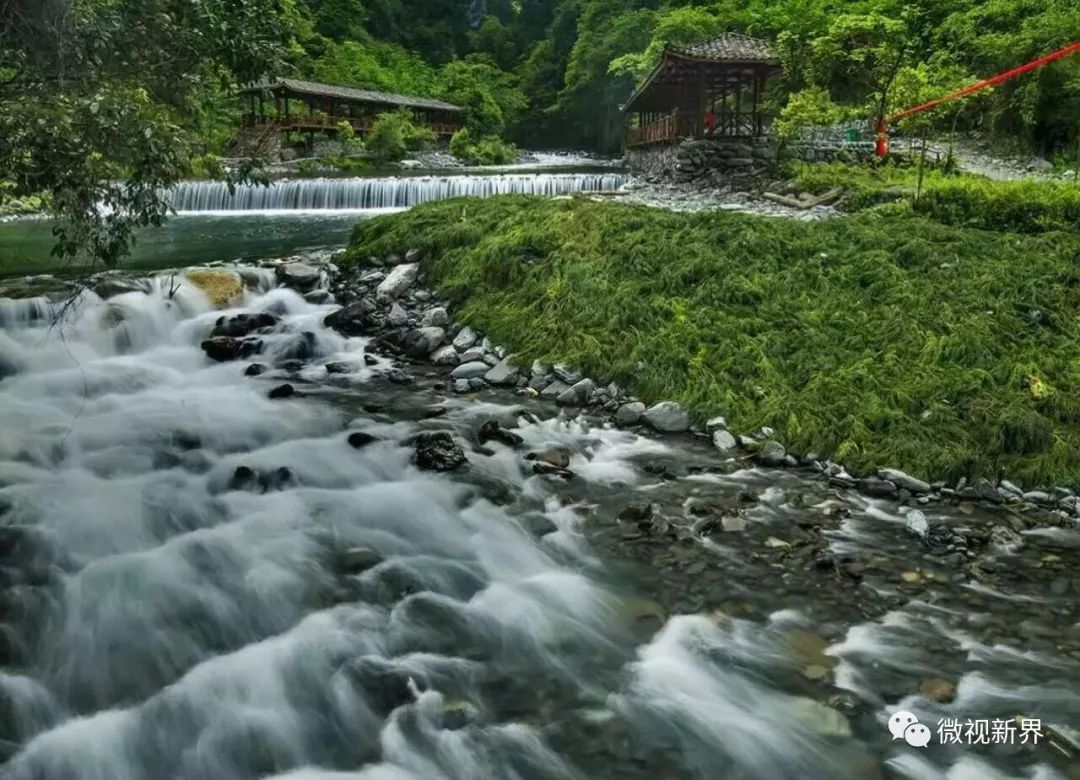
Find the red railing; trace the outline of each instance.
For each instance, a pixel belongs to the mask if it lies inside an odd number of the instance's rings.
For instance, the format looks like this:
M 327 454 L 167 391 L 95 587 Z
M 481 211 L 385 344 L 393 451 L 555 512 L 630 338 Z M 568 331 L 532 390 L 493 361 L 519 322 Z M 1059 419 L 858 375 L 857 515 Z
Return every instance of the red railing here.
M 704 138 L 712 135 L 732 137 L 752 136 L 760 134 L 757 116 L 751 112 L 736 113 L 732 111 L 714 113 L 714 125 L 711 133 L 706 126 L 704 114 L 694 111 L 675 111 L 645 125 L 629 129 L 625 146 L 630 147 L 672 142 L 684 138 Z

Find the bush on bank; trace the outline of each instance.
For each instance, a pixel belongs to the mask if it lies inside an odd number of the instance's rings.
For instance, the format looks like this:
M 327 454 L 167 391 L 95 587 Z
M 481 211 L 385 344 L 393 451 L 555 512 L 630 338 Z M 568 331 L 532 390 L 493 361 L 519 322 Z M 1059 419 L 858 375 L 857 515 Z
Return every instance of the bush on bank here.
M 734 430 L 748 431 L 767 424 L 794 450 L 830 456 L 858 470 L 894 465 L 926 478 L 993 475 L 1000 469 L 1024 483 L 1080 483 L 1080 233 L 1004 234 L 942 225 L 913 213 L 868 213 L 813 224 L 727 213 L 684 214 L 621 204 L 511 196 L 486 200 L 465 199 L 424 205 L 408 212 L 361 222 L 353 232 L 351 261 L 421 247 L 427 272 L 441 292 L 460 305 L 460 316 L 515 351 L 521 360 L 570 361 L 595 378 L 616 380 L 648 400 L 675 399 L 702 418 L 723 413 Z

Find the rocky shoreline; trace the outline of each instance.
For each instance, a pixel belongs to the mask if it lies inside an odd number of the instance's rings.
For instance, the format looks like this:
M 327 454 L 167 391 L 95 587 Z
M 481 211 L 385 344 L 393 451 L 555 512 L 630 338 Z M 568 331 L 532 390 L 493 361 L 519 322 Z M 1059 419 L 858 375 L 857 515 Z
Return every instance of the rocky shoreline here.
M 421 267 L 421 252 L 414 250 L 402 255 L 370 259 L 368 265 L 335 270 L 330 291 L 344 308 L 327 318 L 327 324 L 345 334 L 374 336 L 374 349 L 399 361 L 390 377 L 405 385 L 409 380 L 409 365 L 431 363 L 447 371 L 447 388 L 461 395 L 491 388 L 508 388 L 521 395 L 551 402 L 567 417 L 588 413 L 619 427 L 643 426 L 659 434 L 686 433 L 711 440 L 716 450 L 734 460 L 746 460 L 768 468 L 808 468 L 816 470 L 834 488 L 857 490 L 871 497 L 896 500 L 905 505 L 925 506 L 942 502 L 979 502 L 1021 509 L 1038 517 L 1039 523 L 1072 527 L 1080 516 L 1080 499 L 1070 487 L 1025 491 L 1005 478 L 995 483 L 985 477 L 969 483 L 965 478 L 951 485 L 942 481 L 926 482 L 896 469 L 882 468 L 874 476 L 853 476 L 841 465 L 812 453 L 789 453 L 768 428 L 750 432 L 732 432 L 722 416 L 698 426 L 676 402 L 662 401 L 650 406 L 619 385 L 597 381 L 566 365 L 519 365 L 506 347 L 495 344 L 479 330 L 453 319 L 450 306 L 429 287 Z

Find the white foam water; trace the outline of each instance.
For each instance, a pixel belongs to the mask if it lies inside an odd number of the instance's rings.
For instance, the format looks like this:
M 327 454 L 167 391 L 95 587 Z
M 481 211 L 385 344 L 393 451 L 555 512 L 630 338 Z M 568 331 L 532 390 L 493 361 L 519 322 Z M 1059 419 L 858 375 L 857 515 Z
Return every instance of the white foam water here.
M 273 211 L 294 210 L 317 211 L 359 211 L 401 209 L 427 202 L 457 197 L 486 197 L 509 194 L 524 194 L 550 196 L 617 190 L 626 182 L 625 174 L 597 173 L 506 174 L 483 176 L 427 176 L 407 177 L 286 179 L 273 181 L 269 186 L 241 184 L 231 188 L 227 183 L 215 181 L 188 181 L 176 185 L 170 193 L 171 205 L 180 213 Z

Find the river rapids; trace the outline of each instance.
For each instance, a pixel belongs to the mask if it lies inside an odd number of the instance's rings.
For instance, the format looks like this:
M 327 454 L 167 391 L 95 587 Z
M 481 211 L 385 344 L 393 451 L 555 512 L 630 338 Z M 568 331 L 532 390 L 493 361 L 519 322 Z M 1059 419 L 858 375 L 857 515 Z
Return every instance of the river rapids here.
M 321 324 L 334 305 L 316 305 L 273 283 L 273 273 L 252 270 L 253 284 L 234 313 L 271 310 L 280 317 L 261 357 L 273 366 L 301 331 L 314 332 L 314 358 L 304 368 L 245 377 L 245 363 L 211 363 L 199 346 L 220 315 L 198 289 L 164 274 L 106 302 L 88 291 L 73 308 L 34 298 L 0 303 L 0 663 L 0 776 L 6 780 L 248 780 L 527 780 L 544 778 L 965 779 L 1078 777 L 1069 745 L 1080 722 L 1080 532 L 1064 529 L 1022 531 L 1023 544 L 985 553 L 997 573 L 983 581 L 925 564 L 896 504 L 830 490 L 810 473 L 724 465 L 705 440 L 623 430 L 499 390 L 462 397 L 446 393 L 445 376 L 429 366 L 408 388 L 387 381 L 388 359 L 371 354 L 367 338 L 344 338 Z M 692 518 L 690 503 L 743 503 L 746 531 L 656 544 L 615 519 L 630 499 L 654 502 L 673 518 Z M 859 581 L 785 557 L 782 540 L 804 518 L 833 518 L 823 537 L 837 554 L 857 552 L 869 563 Z M 1039 718 L 1039 744 L 939 744 L 940 719 L 1010 719 Z M 411 438 L 420 431 L 448 431 L 466 449 L 468 464 L 454 474 L 432 474 L 413 465 Z M 535 474 L 522 463 L 522 452 L 552 447 L 570 451 L 573 480 Z M 935 732 L 931 746 L 915 748 L 889 735 L 889 717 L 908 710 Z M 523 437 L 523 447 L 475 443 L 476 427 L 493 418 Z M 990 510 L 925 509 L 932 521 L 975 524 Z M 956 683 L 953 696 L 928 695 L 923 682 L 940 678 Z M 1038 567 L 1057 570 L 1052 591 L 1024 573 Z M 287 378 L 299 393 L 272 401 L 267 392 Z M 362 449 L 348 443 L 357 431 L 372 437 Z M 327 362 L 351 366 L 331 376 Z M 899 574 L 920 571 L 918 585 Z

